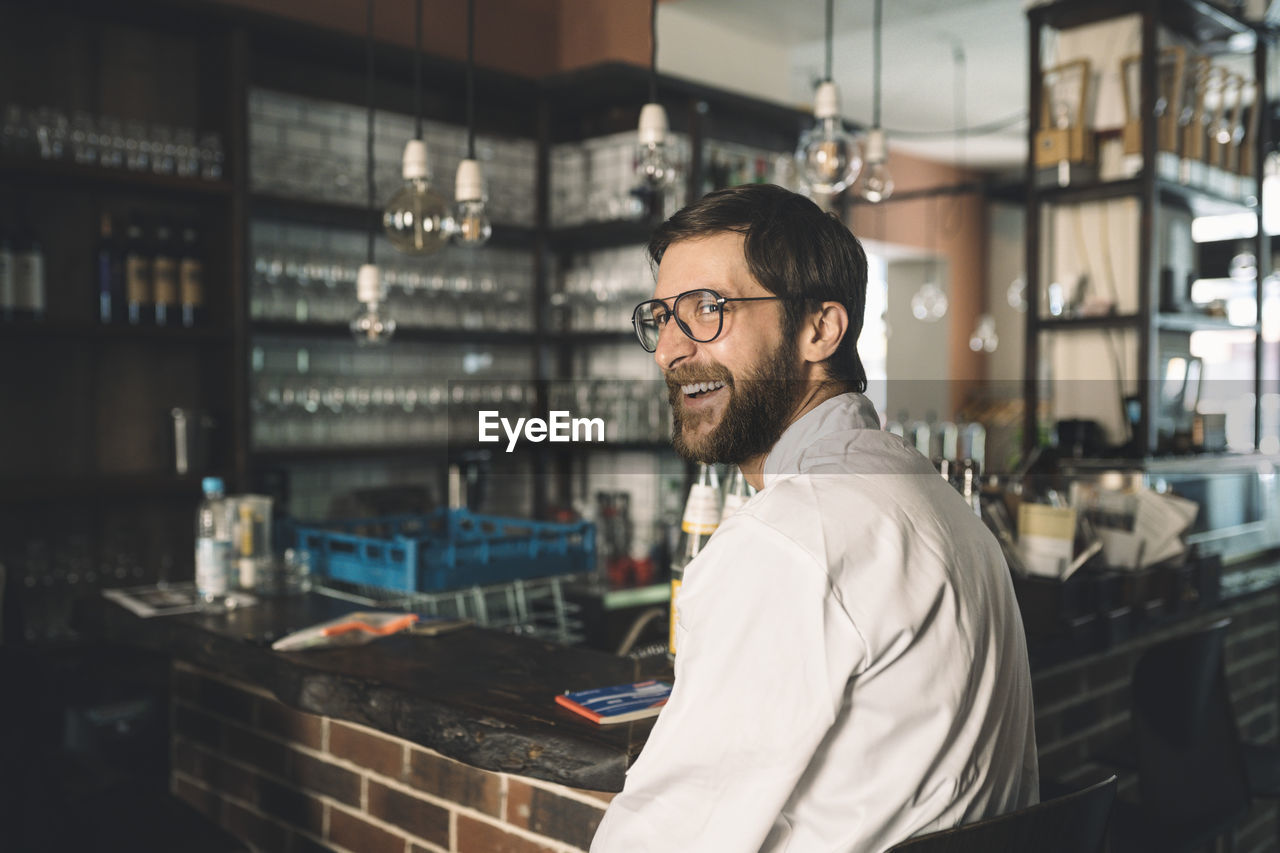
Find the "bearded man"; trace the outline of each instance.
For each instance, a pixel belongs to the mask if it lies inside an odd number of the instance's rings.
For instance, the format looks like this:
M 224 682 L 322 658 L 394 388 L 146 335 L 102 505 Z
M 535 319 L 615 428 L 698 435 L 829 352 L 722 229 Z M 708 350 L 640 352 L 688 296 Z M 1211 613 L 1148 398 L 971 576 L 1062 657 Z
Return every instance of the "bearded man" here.
M 1032 702 L 1024 633 L 1007 569 L 997 542 L 967 504 L 911 446 L 884 430 L 865 396 L 866 377 L 855 346 L 863 321 L 867 266 L 861 243 L 836 219 L 804 197 L 770 185 L 748 185 L 712 193 L 683 209 L 656 230 L 648 249 L 658 271 L 654 298 L 638 305 L 632 319 L 643 346 L 654 355 L 670 389 L 674 446 L 687 460 L 738 465 L 758 493 L 722 525 L 686 571 L 679 602 L 674 689 L 621 793 L 613 800 L 593 841 L 592 853 L 755 853 L 873 853 L 910 837 L 1017 809 L 1039 800 Z

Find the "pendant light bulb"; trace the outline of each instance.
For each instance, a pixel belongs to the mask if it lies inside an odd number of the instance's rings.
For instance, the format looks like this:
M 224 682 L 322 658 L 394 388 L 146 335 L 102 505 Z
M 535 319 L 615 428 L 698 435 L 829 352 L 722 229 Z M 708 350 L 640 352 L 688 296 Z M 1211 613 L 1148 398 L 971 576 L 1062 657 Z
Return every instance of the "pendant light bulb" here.
M 643 186 L 654 191 L 669 188 L 675 181 L 675 167 L 670 158 L 667 139 L 668 131 L 668 120 L 664 107 L 658 103 L 647 103 L 642 108 L 639 121 L 636 160 L 636 173 Z
M 839 114 L 839 92 L 835 82 L 828 80 L 819 84 L 815 92 L 815 125 L 802 135 L 795 156 L 802 177 L 812 191 L 825 194 L 834 194 L 842 191 L 854 183 L 863 164 L 857 143 L 844 129 Z
M 361 308 L 350 322 L 349 328 L 359 346 L 379 346 L 388 344 L 396 329 L 396 324 L 381 305 L 386 295 L 379 268 L 373 264 L 363 264 L 359 269 L 357 277 L 357 295 Z
M 931 278 L 918 289 L 911 299 L 910 304 L 913 316 L 918 320 L 931 323 L 940 321 L 945 316 L 949 306 L 949 300 L 944 290 Z
M 894 183 L 887 165 L 887 148 L 883 129 L 874 126 L 867 134 L 865 149 L 865 160 L 866 170 L 860 194 L 869 202 L 876 203 L 889 198 L 894 188 Z
M 454 239 L 460 245 L 477 248 L 485 244 L 492 235 L 492 226 L 486 210 L 487 197 L 482 169 L 478 159 L 465 159 L 459 162 L 455 182 L 455 223 Z
M 401 253 L 418 256 L 430 255 L 443 248 L 455 226 L 446 200 L 432 190 L 426 143 L 420 139 L 412 139 L 406 144 L 402 164 L 403 184 L 384 208 L 382 216 L 383 227 L 393 247 Z

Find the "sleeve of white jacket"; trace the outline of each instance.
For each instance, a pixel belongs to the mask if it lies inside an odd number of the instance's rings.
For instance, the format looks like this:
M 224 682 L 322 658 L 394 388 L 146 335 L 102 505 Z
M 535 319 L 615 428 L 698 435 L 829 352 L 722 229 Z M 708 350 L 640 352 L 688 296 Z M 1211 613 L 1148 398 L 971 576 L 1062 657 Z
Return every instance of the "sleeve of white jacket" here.
M 637 761 L 628 772 L 624 790 L 612 801 L 592 843 L 592 853 L 700 853 L 755 853 L 763 843 L 838 712 L 847 682 L 864 656 L 863 643 L 831 589 L 824 565 L 781 533 L 751 516 L 735 516 L 718 532 L 688 570 L 679 600 L 680 633 L 674 689 Z

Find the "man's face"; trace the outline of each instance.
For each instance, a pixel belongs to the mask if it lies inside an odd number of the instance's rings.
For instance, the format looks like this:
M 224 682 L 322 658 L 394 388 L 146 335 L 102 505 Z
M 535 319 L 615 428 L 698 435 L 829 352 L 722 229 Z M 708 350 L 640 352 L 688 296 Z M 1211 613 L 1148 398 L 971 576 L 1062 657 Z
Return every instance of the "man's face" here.
M 713 341 L 701 344 L 688 337 L 673 319 L 663 328 L 654 356 L 666 379 L 673 416 L 673 444 L 679 455 L 694 461 L 738 464 L 767 452 L 786 429 L 804 392 L 796 339 L 783 337 L 781 303 L 774 300 L 758 302 L 727 302 L 723 307 L 723 329 Z M 672 300 L 677 294 L 705 287 L 729 298 L 771 296 L 750 274 L 743 250 L 744 236 L 730 232 L 674 243 L 665 252 L 658 274 L 654 298 Z

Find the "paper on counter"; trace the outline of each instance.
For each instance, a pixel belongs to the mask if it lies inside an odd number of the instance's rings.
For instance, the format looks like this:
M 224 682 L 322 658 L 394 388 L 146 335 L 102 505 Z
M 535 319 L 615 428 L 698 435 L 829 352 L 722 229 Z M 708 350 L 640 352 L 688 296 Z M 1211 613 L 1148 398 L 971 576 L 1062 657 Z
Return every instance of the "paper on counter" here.
M 1034 575 L 1061 579 L 1073 559 L 1076 524 L 1076 509 L 1024 502 L 1019 506 L 1018 545 L 1028 572 Z

